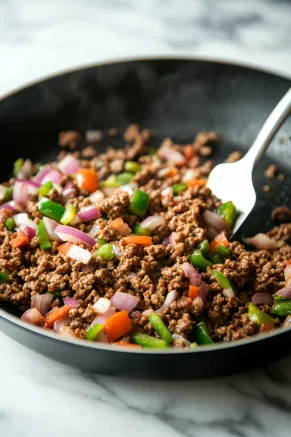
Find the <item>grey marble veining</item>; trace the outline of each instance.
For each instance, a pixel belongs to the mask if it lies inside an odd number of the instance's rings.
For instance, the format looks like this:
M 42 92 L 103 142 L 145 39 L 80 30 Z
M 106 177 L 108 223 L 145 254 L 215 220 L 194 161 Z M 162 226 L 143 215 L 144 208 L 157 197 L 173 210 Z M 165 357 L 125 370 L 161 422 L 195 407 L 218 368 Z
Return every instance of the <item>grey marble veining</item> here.
M 291 358 L 245 374 L 211 380 L 181 382 L 142 381 L 88 374 L 42 357 L 17 344 L 0 333 L 0 437 L 32 437 L 96 435 L 132 436 L 203 437 L 269 437 L 285 437 L 290 435 L 291 387 Z M 109 59 L 151 55 L 200 56 L 252 64 L 291 77 L 291 5 L 290 1 L 238 0 L 200 0 L 196 1 L 154 0 L 141 1 L 127 0 L 60 0 L 0 0 L 0 94 L 45 75 L 64 69 Z

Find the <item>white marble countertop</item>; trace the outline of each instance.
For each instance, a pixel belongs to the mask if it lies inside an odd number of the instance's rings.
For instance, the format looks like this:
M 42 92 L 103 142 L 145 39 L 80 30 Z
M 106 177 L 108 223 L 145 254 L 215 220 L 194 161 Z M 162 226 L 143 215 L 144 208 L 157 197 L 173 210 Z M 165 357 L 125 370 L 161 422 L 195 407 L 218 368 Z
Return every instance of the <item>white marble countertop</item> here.
M 246 374 L 211 380 L 187 382 L 160 382 L 131 380 L 87 374 L 37 355 L 0 334 L 0 435 L 4 437 L 37 437 L 95 435 L 159 436 L 165 434 L 169 437 L 189 436 L 202 437 L 248 436 L 253 437 L 285 437 L 290 434 L 291 416 L 291 358 Z M 40 0 L 1 0 L 0 5 L 0 95 L 30 81 L 64 69 L 110 59 L 155 55 L 194 56 L 245 62 L 291 77 L 291 38 L 290 27 L 291 5 L 288 1 L 196 0 L 149 0 L 145 1 L 123 0 Z

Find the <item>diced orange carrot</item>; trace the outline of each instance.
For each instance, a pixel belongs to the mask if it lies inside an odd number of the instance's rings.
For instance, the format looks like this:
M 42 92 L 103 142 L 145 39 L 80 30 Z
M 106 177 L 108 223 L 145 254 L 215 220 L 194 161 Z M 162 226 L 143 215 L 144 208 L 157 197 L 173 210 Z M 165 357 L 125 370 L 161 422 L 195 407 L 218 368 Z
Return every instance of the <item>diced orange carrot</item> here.
M 291 264 L 291 260 L 284 260 L 283 263 L 285 266 L 290 265 Z
M 117 218 L 111 222 L 111 227 L 115 229 L 122 235 L 128 235 L 131 231 L 130 227 L 121 219 L 123 218 Z
M 169 177 L 172 177 L 177 175 L 178 173 L 178 169 L 174 167 L 172 168 L 170 168 L 168 174 Z
M 139 345 L 125 342 L 126 341 L 120 341 L 119 342 L 115 342 L 111 343 L 117 346 L 121 346 L 123 347 L 134 348 L 140 349 L 143 348 Z
M 24 234 L 25 233 L 18 231 L 16 237 L 11 241 L 11 245 L 13 248 L 17 248 L 17 247 L 21 248 L 26 246 L 29 244 L 29 240 L 28 236 Z
M 199 292 L 199 288 L 198 286 L 190 285 L 189 286 L 188 296 L 192 299 L 196 298 L 197 297 Z
M 196 152 L 195 152 L 192 144 L 189 144 L 184 147 L 184 152 L 183 150 L 186 160 L 187 158 L 187 161 L 191 160 L 196 154 Z
M 212 253 L 215 252 L 216 248 L 219 246 L 223 246 L 227 248 L 229 244 L 229 242 L 224 232 L 222 232 L 216 236 L 213 240 L 210 245 L 211 247 L 211 251 Z
M 135 236 L 134 235 L 126 237 L 122 240 L 126 243 L 124 244 L 137 244 L 145 246 L 150 246 L 152 243 L 152 237 L 148 236 Z
M 61 254 L 66 255 L 72 246 L 72 243 L 68 242 L 67 242 L 65 243 L 64 243 L 58 246 L 57 249 Z
M 97 190 L 98 186 L 98 180 L 97 173 L 95 170 L 87 168 L 83 168 L 79 170 L 78 170 L 75 175 L 78 187 L 90 193 L 91 193 Z
M 207 181 L 206 179 L 194 179 L 186 182 L 188 186 L 193 187 L 194 187 L 198 185 L 202 186 L 206 185 Z
M 68 316 L 70 309 L 70 307 L 66 305 L 65 305 L 60 308 L 52 312 L 46 316 L 45 321 L 45 326 L 46 328 L 50 328 L 53 326 L 54 322 L 59 321 L 66 318 Z
M 130 331 L 132 327 L 131 321 L 128 315 L 127 311 L 123 310 L 122 311 L 115 313 L 106 320 L 104 327 L 105 331 L 110 342 L 113 342 Z
M 260 332 L 265 332 L 270 331 L 274 329 L 274 324 L 268 323 L 267 322 L 263 322 L 260 329 Z

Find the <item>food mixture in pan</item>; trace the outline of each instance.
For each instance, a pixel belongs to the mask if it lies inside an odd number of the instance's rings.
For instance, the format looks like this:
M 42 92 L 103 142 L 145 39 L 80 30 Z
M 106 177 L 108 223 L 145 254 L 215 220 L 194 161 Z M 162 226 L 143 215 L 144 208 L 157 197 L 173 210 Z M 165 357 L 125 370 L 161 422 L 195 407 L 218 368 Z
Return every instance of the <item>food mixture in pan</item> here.
M 276 226 L 267 234 L 259 234 L 243 243 L 228 239 L 237 216 L 235 205 L 230 201 L 223 204 L 213 196 L 206 183 L 213 164 L 208 158 L 218 138 L 214 132 L 200 132 L 191 144 L 177 144 L 167 137 L 156 150 L 150 146 L 151 132 L 132 124 L 124 134 L 125 146 L 120 150 L 109 149 L 106 153 L 98 154 L 92 144 L 101 138 L 100 132 L 87 131 L 87 147 L 80 152 L 76 148 L 81 136 L 75 131 L 61 132 L 59 142 L 63 148 L 57 161 L 40 165 L 19 158 L 14 164 L 14 178 L 0 186 L 0 285 L 0 302 L 17 307 L 22 313 L 22 320 L 66 336 L 134 348 L 191 348 L 206 344 L 239 339 L 290 324 L 291 314 L 291 212 L 285 207 L 274 210 L 275 220 L 288 223 Z M 232 153 L 228 160 L 232 161 L 240 158 L 240 153 Z M 110 134 L 117 135 L 117 131 L 112 129 Z

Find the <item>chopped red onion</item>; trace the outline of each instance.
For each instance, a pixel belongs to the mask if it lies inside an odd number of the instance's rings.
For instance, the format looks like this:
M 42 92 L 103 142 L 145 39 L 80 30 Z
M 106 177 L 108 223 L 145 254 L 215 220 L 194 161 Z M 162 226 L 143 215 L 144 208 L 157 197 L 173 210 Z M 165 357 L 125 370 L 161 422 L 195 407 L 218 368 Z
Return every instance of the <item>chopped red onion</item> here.
M 101 297 L 102 298 L 99 298 L 97 302 L 93 305 L 93 307 L 96 311 L 99 314 L 103 314 L 107 313 L 111 305 L 111 301 L 109 299 Z
M 291 277 L 291 266 L 290 264 L 288 265 L 284 268 L 284 275 L 286 282 L 287 280 L 288 282 Z
M 28 159 L 26 160 L 25 160 L 19 171 L 17 175 L 16 175 L 18 179 L 26 179 L 32 176 L 33 167 L 32 162 Z
M 187 263 L 182 264 L 182 268 L 184 272 L 186 277 L 190 279 L 189 280 L 190 285 L 198 286 L 199 287 L 201 283 L 201 275 L 197 272 L 196 272 L 194 268 L 190 263 L 186 262 Z
M 17 227 L 24 226 L 28 226 L 33 229 L 36 230 L 37 227 L 33 220 L 29 219 L 29 217 L 27 213 L 20 213 L 13 216 L 15 223 Z
M 15 204 L 25 208 L 28 200 L 28 185 L 22 182 L 18 181 L 16 181 L 13 188 L 13 199 L 15 202 Z
M 63 326 L 67 326 L 71 323 L 71 319 L 68 317 L 67 319 L 63 320 L 59 320 L 55 322 L 54 321 L 53 330 L 54 332 L 59 333 L 59 332 Z
M 11 211 L 15 209 L 15 203 L 14 201 L 11 201 L 7 202 L 3 204 L 0 206 L 0 210 L 5 209 L 6 209 L 10 211 Z
M 127 311 L 129 313 L 135 308 L 139 301 L 139 298 L 134 296 L 127 293 L 120 292 L 116 292 L 112 298 L 111 299 L 111 304 L 118 309 Z
M 78 300 L 79 299 L 67 297 L 63 299 L 65 305 L 66 305 L 72 308 L 79 308 L 80 304 Z
M 70 249 L 68 251 L 66 255 L 68 257 L 75 260 L 80 262 L 84 264 L 88 264 L 91 260 L 92 258 L 92 254 L 87 250 L 80 247 L 76 245 L 72 245 Z
M 44 167 L 38 172 L 34 179 L 35 182 L 41 185 L 43 184 L 43 180 L 46 175 L 52 170 L 51 167 Z
M 103 192 L 99 190 L 96 191 L 89 196 L 91 201 L 94 204 L 98 204 L 101 200 L 105 199 L 103 198 L 105 197 Z
M 43 221 L 49 238 L 52 241 L 62 241 L 54 232 L 56 228 L 59 224 L 58 222 L 52 219 L 47 217 L 43 217 Z
M 226 296 L 230 299 L 230 298 L 234 298 L 235 297 L 234 290 L 233 292 L 232 288 L 225 288 L 227 289 L 223 289 L 223 294 Z
M 94 224 L 88 234 L 90 236 L 94 238 L 97 234 L 98 235 L 101 230 L 100 226 L 96 224 L 95 225 Z
M 208 240 L 213 240 L 218 234 L 218 232 L 212 227 L 208 227 L 206 231 L 207 237 L 210 239 Z
M 43 184 L 49 181 L 50 181 L 53 183 L 58 184 L 62 178 L 62 174 L 58 171 L 54 169 L 51 169 L 44 177 L 42 181 L 42 185 Z
M 266 234 L 260 233 L 256 235 L 251 239 L 253 244 L 259 249 L 264 250 L 270 250 L 275 249 L 278 247 L 278 243 L 277 241 L 272 239 L 268 236 Z
M 74 197 L 75 190 L 74 185 L 72 181 L 67 181 L 62 191 L 62 195 L 65 200 L 67 200 L 72 197 Z
M 160 150 L 160 156 L 161 156 L 168 161 L 173 163 L 179 166 L 182 166 L 186 164 L 185 156 L 181 153 L 175 150 L 169 149 L 164 147 L 164 148 Z
M 97 324 L 99 324 L 104 325 L 109 317 L 110 317 L 114 314 L 116 310 L 114 307 L 110 306 L 107 312 L 101 315 L 97 315 L 95 319 L 93 321 L 90 326 L 91 327 Z
M 33 295 L 31 299 L 31 308 L 36 308 L 40 313 L 42 315 L 46 314 L 50 308 L 53 300 L 53 295 L 49 293 L 44 293 L 46 294 L 37 295 Z
M 287 287 L 285 287 L 281 289 L 275 293 L 276 295 L 289 299 L 291 299 L 291 288 Z
M 140 226 L 143 228 L 150 229 L 148 230 L 152 231 L 157 228 L 157 227 L 162 226 L 165 224 L 165 219 L 162 217 L 157 215 L 155 216 L 150 216 L 141 222 Z
M 146 309 L 148 310 L 144 310 L 142 313 L 142 315 L 145 319 L 146 318 L 153 312 L 153 309 Z M 158 312 L 159 312 L 159 310 L 155 311 Z
M 40 187 L 40 185 L 34 181 L 30 180 L 22 179 L 17 181 L 27 185 L 28 194 L 35 195 L 37 195 Z
M 203 218 L 206 224 L 211 227 L 213 228 L 218 232 L 224 231 L 228 231 L 229 230 L 227 225 L 225 221 L 216 213 L 209 210 L 205 210 L 203 214 Z
M 85 233 L 77 229 L 70 226 L 58 225 L 55 229 L 56 234 L 62 241 L 66 241 L 74 243 L 84 243 L 82 244 L 89 246 L 87 247 L 93 248 L 96 243 L 96 241 L 91 237 Z
M 174 340 L 178 340 L 184 344 L 184 346 L 189 347 L 190 349 L 191 345 L 191 342 L 186 339 L 182 336 L 178 334 L 174 333 L 173 335 L 172 333 L 172 337 Z
M 169 236 L 168 240 L 170 245 L 174 248 L 176 248 L 177 244 L 176 241 L 176 237 L 179 235 L 175 232 L 171 232 L 173 233 Z
M 24 312 L 21 317 L 22 320 L 33 325 L 39 325 L 43 320 L 43 318 L 39 311 L 35 308 L 31 308 Z
M 162 306 L 157 310 L 156 309 L 156 313 L 160 313 L 164 311 L 165 309 L 169 308 L 172 303 L 177 299 L 177 291 L 175 290 L 173 290 L 168 293 L 164 302 Z
M 88 221 L 99 218 L 101 215 L 100 211 L 93 205 L 91 205 L 86 207 L 85 207 L 80 210 L 77 215 L 78 215 L 79 219 L 84 222 L 84 221 Z
M 22 232 L 31 240 L 36 236 L 36 230 L 33 228 L 29 226 L 26 225 L 22 225 L 17 228 Z
M 68 154 L 58 163 L 58 167 L 62 172 L 62 173 L 70 175 L 71 174 L 73 174 L 78 171 L 80 167 L 80 163 L 79 162 L 73 155 L 69 154 Z
M 199 297 L 204 301 L 208 294 L 209 290 L 209 288 L 207 284 L 203 281 L 201 281 L 201 284 L 199 290 L 198 297 Z
M 268 293 L 256 292 L 252 297 L 252 298 L 251 302 L 255 305 L 262 305 L 266 304 L 271 305 L 273 304 L 274 300 L 272 295 Z

